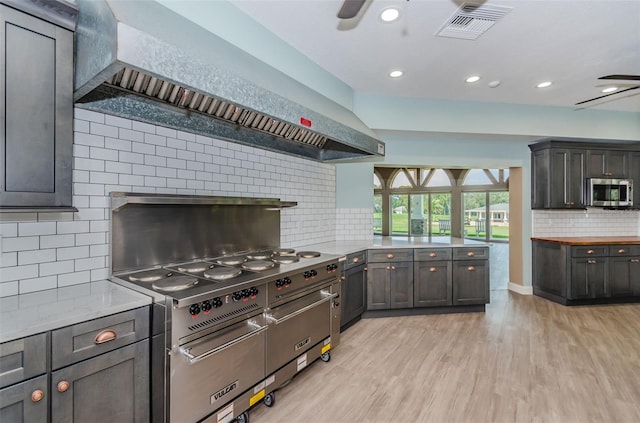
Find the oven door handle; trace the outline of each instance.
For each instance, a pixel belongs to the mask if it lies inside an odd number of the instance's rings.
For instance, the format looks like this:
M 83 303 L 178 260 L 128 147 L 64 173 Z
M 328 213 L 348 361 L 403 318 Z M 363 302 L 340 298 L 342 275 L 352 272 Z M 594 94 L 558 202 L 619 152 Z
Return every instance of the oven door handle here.
M 305 312 L 338 296 L 338 293 L 330 293 L 324 290 L 320 292 L 323 296 L 323 298 L 298 310 L 295 311 L 279 319 L 269 314 L 265 315 L 266 319 L 271 323 L 275 323 L 277 325 L 283 322 L 299 315 Z
M 180 347 L 178 351 L 187 358 L 190 364 L 194 364 L 213 355 L 218 353 L 231 347 L 247 339 L 257 335 L 267 330 L 268 326 L 261 326 L 255 322 L 251 321 L 247 323 L 256 329 L 241 336 L 197 356 L 192 355 L 189 348 Z

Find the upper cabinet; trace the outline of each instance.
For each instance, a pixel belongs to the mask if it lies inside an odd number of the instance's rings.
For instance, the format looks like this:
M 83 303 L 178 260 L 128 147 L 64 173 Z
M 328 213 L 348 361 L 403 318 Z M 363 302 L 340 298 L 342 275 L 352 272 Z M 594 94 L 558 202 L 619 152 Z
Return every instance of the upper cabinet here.
M 0 92 L 2 117 L 0 125 L 0 148 L 4 153 L 0 162 L 0 211 L 60 209 L 72 209 L 73 79 L 73 41 L 74 9 L 67 3 L 48 2 L 0 0 L 0 22 L 3 35 L 0 45 Z
M 640 175 L 636 169 L 640 163 L 640 143 L 631 143 L 627 144 L 546 140 L 529 146 L 531 151 L 532 181 L 532 209 L 570 209 L 586 207 L 586 187 L 587 178 L 629 178 L 637 180 L 636 184 L 640 184 Z M 633 204 L 638 205 L 638 197 L 638 193 Z
M 587 160 L 587 178 L 629 178 L 630 152 L 624 151 L 600 150 L 593 149 L 588 151 Z

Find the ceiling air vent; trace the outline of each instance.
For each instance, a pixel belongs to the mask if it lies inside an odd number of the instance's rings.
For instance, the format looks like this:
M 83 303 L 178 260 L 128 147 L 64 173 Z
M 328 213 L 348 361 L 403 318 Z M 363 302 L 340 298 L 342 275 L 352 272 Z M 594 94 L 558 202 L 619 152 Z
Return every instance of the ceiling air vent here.
M 436 34 L 438 36 L 463 39 L 474 40 L 490 28 L 501 18 L 512 9 L 512 7 L 484 4 L 464 3 L 445 23 Z

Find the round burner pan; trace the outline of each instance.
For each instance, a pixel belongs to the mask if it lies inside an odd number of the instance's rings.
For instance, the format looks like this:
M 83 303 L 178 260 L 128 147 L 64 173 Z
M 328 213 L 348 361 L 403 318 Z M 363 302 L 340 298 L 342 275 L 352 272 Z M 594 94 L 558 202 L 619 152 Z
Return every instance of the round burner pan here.
M 228 268 L 218 267 L 216 268 L 210 269 L 204 272 L 204 276 L 209 279 L 218 280 L 225 280 L 233 278 L 239 276 L 242 272 L 242 270 L 238 268 Z
M 159 281 L 153 282 L 152 287 L 158 290 L 168 292 L 174 292 L 184 290 L 189 288 L 197 284 L 198 282 L 197 278 L 192 277 L 188 276 L 174 276 Z
M 302 258 L 311 258 L 320 257 L 321 255 L 321 253 L 316 251 L 301 251 L 297 253 L 298 256 Z
M 274 266 L 274 262 L 270 261 L 262 260 L 252 260 L 246 262 L 242 264 L 242 268 L 247 269 L 245 270 L 258 271 L 264 270 L 275 267 Z
M 146 282 L 151 283 L 168 277 L 172 275 L 171 271 L 164 269 L 154 269 L 151 270 L 135 273 L 128 276 L 128 279 L 133 282 Z

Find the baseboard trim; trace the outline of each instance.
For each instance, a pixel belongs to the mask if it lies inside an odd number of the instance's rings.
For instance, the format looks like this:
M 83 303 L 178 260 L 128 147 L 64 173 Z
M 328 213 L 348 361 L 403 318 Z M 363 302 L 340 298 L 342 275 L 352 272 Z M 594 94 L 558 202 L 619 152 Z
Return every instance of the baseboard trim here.
M 525 286 L 509 282 L 508 284 L 508 288 L 509 290 L 517 293 L 523 295 L 533 295 L 533 287 L 531 286 Z

